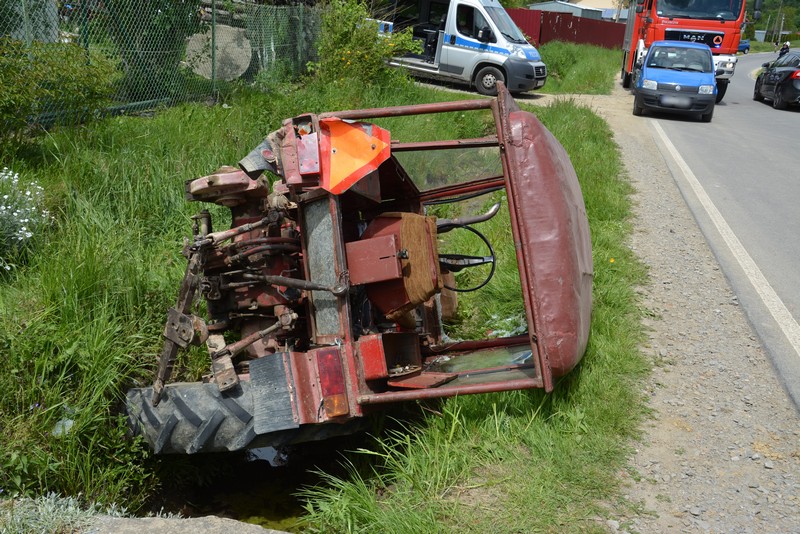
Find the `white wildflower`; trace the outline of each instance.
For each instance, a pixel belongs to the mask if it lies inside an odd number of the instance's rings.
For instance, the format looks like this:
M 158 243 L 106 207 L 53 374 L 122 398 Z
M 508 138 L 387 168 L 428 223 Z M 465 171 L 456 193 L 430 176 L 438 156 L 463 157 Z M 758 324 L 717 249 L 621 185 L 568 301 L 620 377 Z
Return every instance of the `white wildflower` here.
M 51 214 L 41 206 L 44 199 L 44 188 L 37 183 L 33 182 L 26 184 L 20 182 L 18 174 L 5 167 L 0 172 L 0 196 L 2 200 L 0 207 L 0 270 L 11 271 L 15 265 L 12 260 L 16 255 L 26 247 L 29 240 L 52 221 Z

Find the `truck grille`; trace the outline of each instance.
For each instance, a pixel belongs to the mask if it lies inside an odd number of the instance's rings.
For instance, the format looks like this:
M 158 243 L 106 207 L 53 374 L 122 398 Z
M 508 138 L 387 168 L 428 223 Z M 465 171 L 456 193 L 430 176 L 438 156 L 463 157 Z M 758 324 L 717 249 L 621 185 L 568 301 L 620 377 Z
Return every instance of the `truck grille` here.
M 688 30 L 672 29 L 667 29 L 665 32 L 665 39 L 670 40 L 685 41 L 703 43 L 714 49 L 720 47 L 723 41 L 724 32 Z

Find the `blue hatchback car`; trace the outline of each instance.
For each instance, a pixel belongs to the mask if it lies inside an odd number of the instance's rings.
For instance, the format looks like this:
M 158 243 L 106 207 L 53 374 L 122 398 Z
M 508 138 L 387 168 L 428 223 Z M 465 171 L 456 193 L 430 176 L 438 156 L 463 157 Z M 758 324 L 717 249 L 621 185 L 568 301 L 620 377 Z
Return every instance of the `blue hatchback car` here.
M 713 58 L 709 47 L 705 44 L 680 41 L 656 41 L 650 47 L 635 75 L 633 114 L 639 116 L 646 110 L 668 113 L 699 115 L 703 123 L 712 121 L 717 91 Z

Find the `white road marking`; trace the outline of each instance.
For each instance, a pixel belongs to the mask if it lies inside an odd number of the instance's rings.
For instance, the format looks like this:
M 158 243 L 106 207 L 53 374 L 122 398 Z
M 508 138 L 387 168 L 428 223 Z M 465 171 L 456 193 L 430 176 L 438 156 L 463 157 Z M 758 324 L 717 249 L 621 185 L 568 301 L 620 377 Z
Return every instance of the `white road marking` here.
M 650 121 L 654 128 L 672 157 L 682 172 L 683 176 L 712 222 L 756 291 L 795 351 L 800 358 L 800 326 L 784 304 L 727 223 L 689 167 L 680 155 L 657 121 Z

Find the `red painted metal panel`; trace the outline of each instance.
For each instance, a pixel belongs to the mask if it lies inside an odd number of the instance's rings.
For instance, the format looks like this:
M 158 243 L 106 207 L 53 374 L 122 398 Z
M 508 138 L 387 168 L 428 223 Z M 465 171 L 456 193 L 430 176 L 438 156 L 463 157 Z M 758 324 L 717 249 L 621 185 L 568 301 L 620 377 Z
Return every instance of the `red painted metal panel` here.
M 374 380 L 388 377 L 388 371 L 386 359 L 386 355 L 383 348 L 382 335 L 380 334 L 361 336 L 358 342 L 358 353 L 363 371 L 364 380 Z
M 389 386 L 407 389 L 421 389 L 434 388 L 456 379 L 458 375 L 451 373 L 428 372 L 395 378 L 388 381 Z
M 552 389 L 552 378 L 566 374 L 579 362 L 586 349 L 591 319 L 593 269 L 588 221 L 579 182 L 565 149 L 533 114 L 521 111 L 513 100 L 501 92 L 499 100 L 502 115 L 508 116 L 505 156 L 509 190 L 508 198 L 515 238 L 517 242 L 519 269 L 529 321 L 529 333 L 536 338 L 534 344 L 539 354 L 545 388 Z
M 538 46 L 553 41 L 559 41 L 594 45 L 612 49 L 618 49 L 622 47 L 625 29 L 625 24 L 616 22 L 591 19 L 575 16 L 571 14 L 517 8 L 507 10 L 512 19 L 532 40 L 534 45 Z
M 512 8 L 506 10 L 517 25 L 529 39 L 531 43 L 535 46 L 542 44 L 540 37 L 541 29 L 541 17 L 542 11 L 522 8 Z
M 398 279 L 402 277 L 401 265 L 398 256 L 398 249 L 397 238 L 393 233 L 368 239 L 346 243 L 346 253 L 351 285 L 359 285 Z
M 319 423 L 322 418 L 319 412 L 319 406 L 321 402 L 321 393 L 317 387 L 318 377 L 316 363 L 311 354 L 302 352 L 290 352 L 291 373 L 297 406 L 299 424 Z

